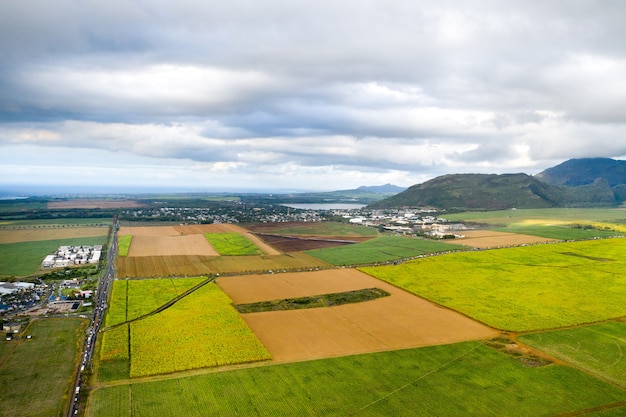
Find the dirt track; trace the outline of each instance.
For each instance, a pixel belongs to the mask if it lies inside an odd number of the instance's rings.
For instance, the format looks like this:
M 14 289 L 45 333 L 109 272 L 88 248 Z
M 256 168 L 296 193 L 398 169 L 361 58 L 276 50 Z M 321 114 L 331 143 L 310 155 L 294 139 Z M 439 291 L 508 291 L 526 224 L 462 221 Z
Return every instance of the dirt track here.
M 260 275 L 220 278 L 216 283 L 237 303 L 242 303 L 345 291 L 353 289 L 377 287 L 389 292 L 391 296 L 365 302 L 326 308 L 242 314 L 244 319 L 277 361 L 292 361 L 449 343 L 493 337 L 498 332 L 450 310 L 442 308 L 353 269 L 340 269 L 312 272 L 270 275 Z

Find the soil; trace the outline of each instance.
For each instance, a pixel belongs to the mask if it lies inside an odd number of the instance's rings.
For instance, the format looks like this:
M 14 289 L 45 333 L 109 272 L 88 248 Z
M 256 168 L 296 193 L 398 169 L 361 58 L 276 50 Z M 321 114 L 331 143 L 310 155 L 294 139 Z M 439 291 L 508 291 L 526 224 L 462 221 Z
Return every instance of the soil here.
M 107 236 L 109 229 L 106 227 L 71 227 L 66 228 L 41 229 L 7 230 L 0 230 L 0 243 L 11 243 L 37 241 L 77 238 L 103 236 Z
M 256 275 L 219 278 L 216 282 L 231 298 L 235 304 L 314 295 L 376 287 L 389 292 L 391 296 L 355 304 L 313 309 L 251 313 L 241 315 L 277 361 L 291 361 L 313 359 L 379 351 L 450 343 L 494 337 L 498 332 L 451 310 L 443 308 L 353 269 L 336 269 L 322 271 L 268 275 Z

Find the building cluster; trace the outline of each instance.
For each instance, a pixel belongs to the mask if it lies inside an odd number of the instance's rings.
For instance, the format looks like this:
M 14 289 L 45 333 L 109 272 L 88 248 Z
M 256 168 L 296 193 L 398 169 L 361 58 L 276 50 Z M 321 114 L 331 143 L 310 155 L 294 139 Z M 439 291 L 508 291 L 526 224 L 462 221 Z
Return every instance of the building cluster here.
M 44 283 L 37 284 L 26 282 L 0 282 L 0 314 L 16 311 L 33 306 L 44 297 L 48 288 Z
M 399 209 L 366 211 L 364 210 L 337 211 L 334 215 L 339 215 L 347 219 L 350 223 L 379 228 L 389 231 L 407 234 L 418 234 L 425 235 L 437 238 L 442 238 L 448 236 L 453 236 L 457 238 L 463 237 L 462 232 L 467 227 L 462 224 L 449 222 L 444 218 L 438 217 L 435 210 L 415 208 L 408 210 Z
M 211 208 L 187 208 L 169 207 L 136 209 L 123 211 L 119 217 L 121 221 L 142 222 L 158 221 L 160 222 L 167 221 L 188 224 L 253 223 L 296 222 L 322 221 L 319 213 L 312 211 L 305 211 L 291 208 L 284 206 L 268 205 L 238 204 L 230 206 Z
M 90 264 L 97 264 L 100 260 L 102 249 L 102 245 L 96 245 L 92 246 L 60 246 L 55 253 L 46 256 L 42 263 L 42 267 L 47 268 L 66 267 L 75 265 Z

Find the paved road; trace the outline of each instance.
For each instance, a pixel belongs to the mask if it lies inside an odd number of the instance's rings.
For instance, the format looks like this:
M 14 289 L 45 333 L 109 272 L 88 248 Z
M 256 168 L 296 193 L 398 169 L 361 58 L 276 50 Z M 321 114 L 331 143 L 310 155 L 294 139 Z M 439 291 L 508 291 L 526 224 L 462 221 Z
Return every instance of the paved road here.
M 107 307 L 107 301 L 110 289 L 115 278 L 115 260 L 117 252 L 117 232 L 119 224 L 116 216 L 113 220 L 113 231 L 111 241 L 109 248 L 106 269 L 100 281 L 94 298 L 96 305 L 83 349 L 84 349 L 81 359 L 79 371 L 75 381 L 72 405 L 69 408 L 68 416 L 72 417 L 78 415 L 78 401 L 83 380 L 83 372 L 91 367 L 96 339 L 104 318 L 104 313 Z

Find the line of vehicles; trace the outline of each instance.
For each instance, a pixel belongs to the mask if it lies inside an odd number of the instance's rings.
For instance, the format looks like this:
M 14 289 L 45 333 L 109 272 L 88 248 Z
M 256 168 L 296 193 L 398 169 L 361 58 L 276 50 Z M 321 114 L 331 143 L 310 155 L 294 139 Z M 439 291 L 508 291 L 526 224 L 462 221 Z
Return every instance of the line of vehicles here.
M 87 336 L 83 348 L 79 371 L 75 380 L 74 387 L 73 400 L 68 413 L 69 417 L 77 416 L 79 411 L 79 398 L 85 370 L 90 368 L 96 342 L 96 339 L 104 318 L 104 314 L 107 307 L 107 302 L 108 296 L 112 283 L 115 278 L 115 259 L 117 251 L 117 232 L 119 225 L 117 218 L 114 217 L 112 237 L 108 255 L 106 269 L 99 283 L 96 293 L 95 300 L 96 304 L 91 322 L 87 332 Z

